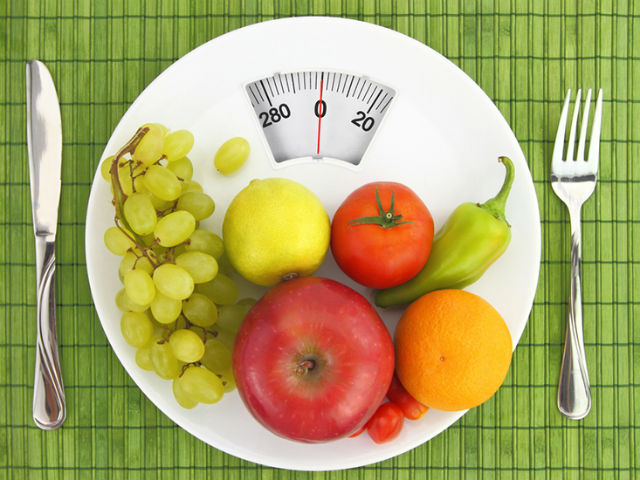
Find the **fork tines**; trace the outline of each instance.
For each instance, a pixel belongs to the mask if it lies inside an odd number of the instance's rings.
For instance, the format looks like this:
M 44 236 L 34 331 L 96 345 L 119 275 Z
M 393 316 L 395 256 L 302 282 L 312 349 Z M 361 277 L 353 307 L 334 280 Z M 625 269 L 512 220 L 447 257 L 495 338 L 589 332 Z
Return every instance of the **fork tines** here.
M 587 130 L 592 93 L 592 89 L 588 89 L 586 97 L 576 155 L 574 156 L 575 139 L 580 108 L 581 92 L 578 88 L 567 145 L 566 154 L 563 159 L 563 151 L 568 114 L 571 95 L 571 89 L 568 89 L 561 114 L 552 157 L 552 169 L 555 174 L 563 174 L 563 165 L 567 161 L 585 161 L 584 153 L 585 153 Z M 599 148 L 602 113 L 603 92 L 600 88 L 597 99 L 591 132 L 588 156 L 585 163 L 589 164 L 589 170 L 597 171 L 599 156 Z M 575 167 L 580 166 L 573 164 L 570 171 L 575 173 Z

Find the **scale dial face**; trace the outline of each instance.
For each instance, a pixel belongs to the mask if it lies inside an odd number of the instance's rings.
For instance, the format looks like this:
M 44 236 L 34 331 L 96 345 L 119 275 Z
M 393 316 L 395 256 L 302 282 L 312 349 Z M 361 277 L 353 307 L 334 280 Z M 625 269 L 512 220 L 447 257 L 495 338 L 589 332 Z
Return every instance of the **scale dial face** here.
M 289 160 L 311 158 L 343 161 L 353 165 L 359 164 L 396 94 L 395 90 L 363 76 L 341 72 L 319 71 L 299 71 L 287 73 L 280 73 L 248 83 L 245 88 L 276 163 L 281 163 Z

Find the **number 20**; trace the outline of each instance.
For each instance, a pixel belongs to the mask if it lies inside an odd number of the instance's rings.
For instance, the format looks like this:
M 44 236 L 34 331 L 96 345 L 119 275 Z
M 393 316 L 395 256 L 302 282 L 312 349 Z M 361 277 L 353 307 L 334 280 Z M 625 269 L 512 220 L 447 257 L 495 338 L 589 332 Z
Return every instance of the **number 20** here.
M 356 114 L 356 118 L 352 119 L 350 122 L 368 132 L 374 126 L 375 122 L 374 118 L 370 117 L 367 117 L 365 111 L 358 111 Z

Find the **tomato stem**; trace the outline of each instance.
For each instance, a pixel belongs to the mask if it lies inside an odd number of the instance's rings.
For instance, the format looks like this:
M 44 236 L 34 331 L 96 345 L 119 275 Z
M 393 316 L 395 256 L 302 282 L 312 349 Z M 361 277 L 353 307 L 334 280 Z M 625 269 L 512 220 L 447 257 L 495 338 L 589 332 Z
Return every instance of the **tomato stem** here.
M 391 200 L 389 209 L 385 210 L 382 205 L 378 190 L 376 188 L 376 201 L 378 209 L 378 216 L 372 216 L 360 217 L 347 222 L 348 226 L 351 227 L 355 225 L 374 224 L 379 226 L 385 229 L 392 228 L 399 225 L 413 223 L 410 221 L 402 221 L 402 215 L 395 212 L 395 196 L 393 190 L 391 194 Z

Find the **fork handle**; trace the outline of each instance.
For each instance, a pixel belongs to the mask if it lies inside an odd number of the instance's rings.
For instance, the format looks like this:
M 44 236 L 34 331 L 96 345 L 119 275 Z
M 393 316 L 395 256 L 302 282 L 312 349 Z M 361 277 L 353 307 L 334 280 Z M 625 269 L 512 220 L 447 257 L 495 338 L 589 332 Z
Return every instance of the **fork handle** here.
M 583 339 L 581 274 L 581 229 L 580 206 L 569 208 L 571 228 L 571 285 L 565 343 L 559 382 L 558 397 L 558 407 L 563 414 L 569 418 L 577 420 L 586 417 L 591 407 L 591 401 L 590 386 Z

